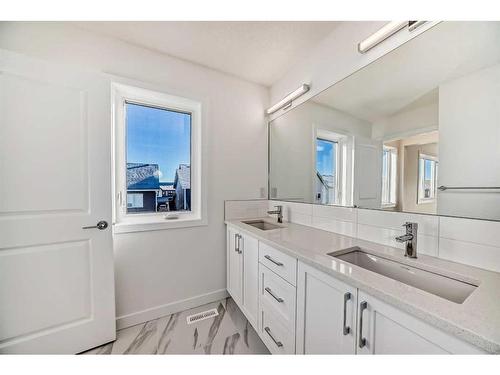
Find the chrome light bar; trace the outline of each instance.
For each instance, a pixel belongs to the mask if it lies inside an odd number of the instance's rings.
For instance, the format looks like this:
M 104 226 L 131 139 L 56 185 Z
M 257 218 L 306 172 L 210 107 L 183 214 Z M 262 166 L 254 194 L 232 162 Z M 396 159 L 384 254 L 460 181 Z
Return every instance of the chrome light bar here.
M 380 29 L 362 41 L 358 43 L 358 51 L 361 53 L 365 53 L 372 48 L 402 29 L 403 28 L 408 25 L 408 21 L 392 21 L 385 25 Z

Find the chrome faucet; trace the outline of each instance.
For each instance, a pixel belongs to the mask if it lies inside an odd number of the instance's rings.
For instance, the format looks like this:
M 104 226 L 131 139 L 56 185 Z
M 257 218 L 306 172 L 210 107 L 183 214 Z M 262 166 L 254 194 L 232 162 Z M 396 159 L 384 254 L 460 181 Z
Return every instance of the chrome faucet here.
M 417 258 L 417 234 L 418 224 L 411 222 L 407 222 L 402 226 L 406 227 L 406 234 L 399 236 L 395 238 L 397 242 L 404 243 L 406 244 L 405 251 L 405 256 L 412 258 Z
M 281 205 L 277 205 L 276 208 L 276 210 L 267 211 L 268 214 L 275 214 L 277 215 L 277 219 L 278 223 L 282 223 L 283 218 L 282 211 L 282 207 Z

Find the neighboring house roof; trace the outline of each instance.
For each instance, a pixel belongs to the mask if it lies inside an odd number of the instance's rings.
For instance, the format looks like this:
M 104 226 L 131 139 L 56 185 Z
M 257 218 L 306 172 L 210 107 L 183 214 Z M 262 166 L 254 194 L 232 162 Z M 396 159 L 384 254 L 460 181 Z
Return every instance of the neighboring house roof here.
M 159 168 L 157 164 L 133 163 L 127 163 L 127 190 L 144 190 L 159 189 Z
M 185 164 L 180 164 L 178 170 L 177 168 L 174 183 L 174 188 L 176 188 L 179 184 L 182 189 L 190 189 L 190 166 Z

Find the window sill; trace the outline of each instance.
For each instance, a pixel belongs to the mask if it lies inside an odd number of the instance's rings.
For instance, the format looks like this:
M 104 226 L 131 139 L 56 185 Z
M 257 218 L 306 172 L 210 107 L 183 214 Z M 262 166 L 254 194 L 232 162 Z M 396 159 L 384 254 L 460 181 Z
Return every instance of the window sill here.
M 139 232 L 143 232 L 192 227 L 208 225 L 207 220 L 196 215 L 183 215 L 176 219 L 165 219 L 163 215 L 156 215 L 147 217 L 147 216 L 131 218 L 127 218 L 124 220 L 113 224 L 113 234 L 121 234 Z

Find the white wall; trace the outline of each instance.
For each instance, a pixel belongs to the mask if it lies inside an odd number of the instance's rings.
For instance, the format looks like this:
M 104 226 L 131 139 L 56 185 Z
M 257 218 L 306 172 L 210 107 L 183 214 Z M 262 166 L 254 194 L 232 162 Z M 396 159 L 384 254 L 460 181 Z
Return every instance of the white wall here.
M 439 92 L 440 163 L 438 178 L 438 185 L 455 186 L 500 186 L 500 64 L 440 85 Z M 443 214 L 452 214 L 464 216 L 500 219 L 500 194 L 497 190 L 488 192 L 466 191 L 449 191 L 439 192 L 438 201 L 438 213 Z
M 169 312 L 173 304 L 182 301 L 184 306 L 201 301 L 184 301 L 193 297 L 205 295 L 205 300 L 222 296 L 225 292 L 225 233 L 223 221 L 224 199 L 260 198 L 260 188 L 267 186 L 267 153 L 265 109 L 269 104 L 268 92 L 266 88 L 193 64 L 76 28 L 68 23 L 5 23 L 0 23 L 0 48 L 11 50 L 28 55 L 93 71 L 109 73 L 155 84 L 171 93 L 200 100 L 206 113 L 208 136 L 208 226 L 116 235 L 114 244 L 115 248 L 117 315 L 123 318 L 118 321 L 119 326 L 136 323 Z
M 436 96 L 436 100 L 420 106 L 412 106 L 405 108 L 390 116 L 376 121 L 373 125 L 373 129 L 372 138 L 385 140 L 398 139 L 430 131 L 437 130 L 439 126 L 439 104 Z
M 271 189 L 276 188 L 279 199 L 289 199 L 309 202 L 313 202 L 313 185 L 315 169 L 313 161 L 315 142 L 315 134 L 317 129 L 325 130 L 345 135 L 371 137 L 371 124 L 329 107 L 310 101 L 272 121 L 270 131 L 270 145 Z

